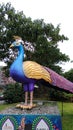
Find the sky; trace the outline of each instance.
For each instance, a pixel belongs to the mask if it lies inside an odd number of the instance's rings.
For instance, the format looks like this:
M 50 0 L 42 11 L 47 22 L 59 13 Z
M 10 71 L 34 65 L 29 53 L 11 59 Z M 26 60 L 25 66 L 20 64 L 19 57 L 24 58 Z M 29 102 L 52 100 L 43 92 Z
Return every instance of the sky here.
M 59 47 L 61 52 L 64 53 L 69 56 L 72 61 L 73 59 L 73 54 L 72 56 L 73 48 L 73 14 L 72 16 L 73 10 L 73 0 L 0 0 L 0 3 L 5 3 L 10 2 L 13 7 L 14 7 L 17 12 L 17 10 L 19 11 L 23 11 L 26 17 L 30 17 L 32 20 L 39 19 L 44 19 L 44 22 L 47 23 L 51 23 L 56 27 L 59 23 L 60 25 L 60 34 L 63 34 L 69 38 L 69 40 L 67 41 L 62 42 L 64 43 L 59 43 Z M 64 64 L 63 63 L 62 68 L 66 71 L 67 71 L 72 68 L 73 68 L 73 63 L 69 63 L 71 62 Z
M 0 68 L 6 66 L 8 65 L 2 61 L 0 61 Z

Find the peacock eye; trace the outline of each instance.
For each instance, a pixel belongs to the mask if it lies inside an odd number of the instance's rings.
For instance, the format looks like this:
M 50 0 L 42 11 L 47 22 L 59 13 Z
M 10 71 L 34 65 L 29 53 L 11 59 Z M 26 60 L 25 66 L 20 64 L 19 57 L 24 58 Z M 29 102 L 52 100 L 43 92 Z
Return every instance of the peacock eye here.
M 17 43 L 16 41 L 16 45 L 19 45 L 18 41 Z

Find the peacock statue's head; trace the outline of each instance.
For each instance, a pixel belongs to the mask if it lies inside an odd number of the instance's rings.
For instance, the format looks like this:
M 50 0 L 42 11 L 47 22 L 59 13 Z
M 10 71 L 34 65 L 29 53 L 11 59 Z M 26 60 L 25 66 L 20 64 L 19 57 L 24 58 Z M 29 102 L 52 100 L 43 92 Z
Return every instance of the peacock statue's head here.
M 23 43 L 24 45 L 24 42 L 21 37 L 17 36 L 13 36 L 13 37 L 15 41 L 11 44 L 10 48 L 12 47 L 19 48 Z
M 12 48 L 13 47 L 18 49 L 18 51 L 21 47 L 22 48 L 28 51 L 33 52 L 34 52 L 35 48 L 31 42 L 27 42 L 27 41 L 24 42 L 21 37 L 17 36 L 13 36 L 14 40 L 15 41 L 11 44 L 10 48 Z

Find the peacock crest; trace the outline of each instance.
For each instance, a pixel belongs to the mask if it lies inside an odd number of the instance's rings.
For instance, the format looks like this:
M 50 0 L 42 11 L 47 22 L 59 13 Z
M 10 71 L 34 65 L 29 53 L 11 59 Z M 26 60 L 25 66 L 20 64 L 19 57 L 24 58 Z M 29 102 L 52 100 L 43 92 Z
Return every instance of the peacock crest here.
M 19 36 L 15 36 L 14 34 L 13 38 L 14 40 L 18 40 L 23 39 Z

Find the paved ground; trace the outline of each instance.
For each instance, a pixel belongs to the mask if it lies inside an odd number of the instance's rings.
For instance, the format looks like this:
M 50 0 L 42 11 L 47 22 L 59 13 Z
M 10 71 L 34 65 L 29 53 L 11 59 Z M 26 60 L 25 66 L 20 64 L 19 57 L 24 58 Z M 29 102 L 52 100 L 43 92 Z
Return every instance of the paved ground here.
M 4 104 L 4 100 L 0 100 L 0 104 Z

